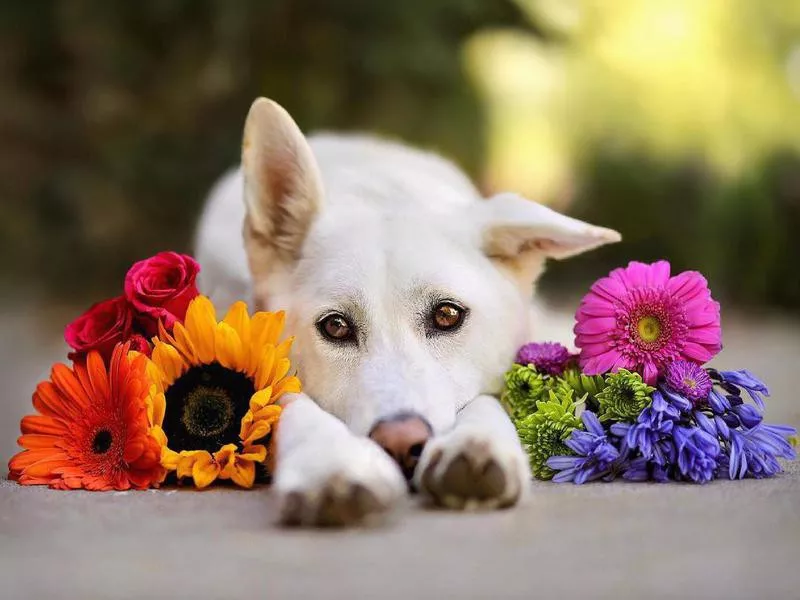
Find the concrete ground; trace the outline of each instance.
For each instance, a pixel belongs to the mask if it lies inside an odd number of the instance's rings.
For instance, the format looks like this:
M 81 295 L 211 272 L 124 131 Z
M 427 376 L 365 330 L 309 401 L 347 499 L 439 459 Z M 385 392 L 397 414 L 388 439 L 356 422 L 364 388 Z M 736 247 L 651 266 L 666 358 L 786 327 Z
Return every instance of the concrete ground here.
M 381 527 L 346 531 L 301 531 L 276 528 L 274 499 L 267 487 L 247 492 L 221 488 L 202 492 L 179 490 L 95 494 L 82 492 L 64 493 L 0 482 L 0 595 L 1 599 L 192 598 L 710 598 L 800 599 L 800 463 L 795 462 L 778 478 L 763 481 L 715 482 L 707 486 L 616 483 L 580 486 L 534 483 L 530 501 L 518 509 L 494 513 L 460 514 L 422 509 L 412 498 Z M 764 378 L 774 389 L 767 419 L 800 427 L 800 408 L 794 378 L 800 362 L 800 323 L 788 319 L 754 318 L 724 322 L 726 348 L 715 364 L 726 369 L 746 366 Z M 0 458 L 12 455 L 20 417 L 30 410 L 30 393 L 34 384 L 65 351 L 56 338 L 62 315 L 33 319 L 29 310 L 0 316 L 0 373 L 5 399 L 0 406 Z M 551 327 L 568 332 L 568 315 L 551 320 Z

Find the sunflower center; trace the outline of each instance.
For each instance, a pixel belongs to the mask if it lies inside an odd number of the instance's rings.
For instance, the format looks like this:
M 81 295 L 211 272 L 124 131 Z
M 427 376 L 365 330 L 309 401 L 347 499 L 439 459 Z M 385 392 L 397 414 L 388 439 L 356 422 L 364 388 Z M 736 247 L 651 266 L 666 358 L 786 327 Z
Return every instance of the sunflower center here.
M 226 444 L 239 442 L 239 433 L 241 420 L 249 409 L 249 402 L 255 390 L 252 380 L 244 374 L 224 367 L 218 363 L 193 366 L 166 390 L 166 406 L 163 427 L 171 449 L 178 452 L 182 450 L 205 450 L 214 453 Z
M 230 426 L 234 411 L 230 395 L 222 388 L 210 388 L 200 384 L 186 399 L 181 421 L 186 430 L 196 436 L 205 437 L 217 435 Z
M 637 328 L 639 335 L 644 342 L 651 343 L 657 341 L 661 335 L 662 327 L 661 323 L 657 317 L 653 316 L 645 316 L 640 318 L 637 324 Z
M 110 431 L 106 429 L 101 429 L 95 433 L 92 443 L 92 451 L 96 454 L 104 454 L 111 448 L 113 439 Z

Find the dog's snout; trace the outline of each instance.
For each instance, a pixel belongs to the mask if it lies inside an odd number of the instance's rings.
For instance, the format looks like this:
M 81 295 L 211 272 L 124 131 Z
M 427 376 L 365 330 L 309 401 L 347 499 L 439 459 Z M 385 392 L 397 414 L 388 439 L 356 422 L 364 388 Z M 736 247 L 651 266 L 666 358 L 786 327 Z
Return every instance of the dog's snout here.
M 398 463 L 407 479 L 410 481 L 426 443 L 433 433 L 431 427 L 425 419 L 415 413 L 403 413 L 378 421 L 372 429 L 369 436 L 378 444 Z

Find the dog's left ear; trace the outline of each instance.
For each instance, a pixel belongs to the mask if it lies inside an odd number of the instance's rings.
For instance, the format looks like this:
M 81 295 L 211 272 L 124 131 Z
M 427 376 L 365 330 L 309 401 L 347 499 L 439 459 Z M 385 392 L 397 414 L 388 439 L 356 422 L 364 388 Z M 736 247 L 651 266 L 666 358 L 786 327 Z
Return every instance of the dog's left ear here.
M 484 252 L 491 258 L 512 260 L 533 250 L 537 250 L 546 257 L 561 259 L 570 257 L 606 244 L 621 241 L 621 235 L 614 230 L 595 226 L 561 214 L 545 206 L 514 194 L 501 194 L 486 201 L 481 207 L 483 213 L 482 222 L 483 231 L 482 240 Z

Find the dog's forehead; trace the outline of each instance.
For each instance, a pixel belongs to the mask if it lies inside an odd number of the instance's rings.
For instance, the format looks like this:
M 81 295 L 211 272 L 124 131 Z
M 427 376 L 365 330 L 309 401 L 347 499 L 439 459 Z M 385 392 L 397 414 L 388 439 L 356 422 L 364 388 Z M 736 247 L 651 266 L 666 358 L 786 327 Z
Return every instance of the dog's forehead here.
M 319 292 L 338 292 L 349 287 L 372 290 L 384 290 L 388 293 L 403 292 L 425 287 L 463 287 L 468 274 L 485 266 L 470 223 L 456 214 L 436 214 L 415 212 L 386 214 L 371 210 L 337 212 L 322 219 L 312 228 L 304 249 L 304 257 L 297 278 L 306 285 L 310 284 Z

